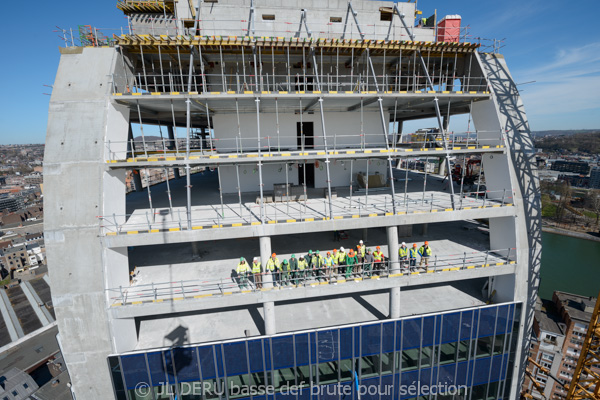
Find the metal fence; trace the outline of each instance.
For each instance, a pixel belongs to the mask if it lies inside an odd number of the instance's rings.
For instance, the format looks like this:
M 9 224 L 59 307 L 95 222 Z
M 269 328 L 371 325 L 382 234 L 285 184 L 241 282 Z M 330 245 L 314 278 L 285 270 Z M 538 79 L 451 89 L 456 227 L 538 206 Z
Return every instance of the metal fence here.
M 429 258 L 427 267 L 417 259 L 409 259 L 392 262 L 386 259 L 382 262 L 370 264 L 360 263 L 352 266 L 340 265 L 317 267 L 294 271 L 281 269 L 253 274 L 249 273 L 228 278 L 201 280 L 192 280 L 154 283 L 107 289 L 107 293 L 111 303 L 126 303 L 178 298 L 196 298 L 217 295 L 230 295 L 236 293 L 242 294 L 263 291 L 270 288 L 291 289 L 320 284 L 334 285 L 348 281 L 358 281 L 377 279 L 392 279 L 407 275 L 414 275 L 424 273 L 443 273 L 514 264 L 517 256 L 515 248 L 495 250 L 464 252 L 439 257 L 434 255 Z M 256 277 L 260 275 L 260 282 Z

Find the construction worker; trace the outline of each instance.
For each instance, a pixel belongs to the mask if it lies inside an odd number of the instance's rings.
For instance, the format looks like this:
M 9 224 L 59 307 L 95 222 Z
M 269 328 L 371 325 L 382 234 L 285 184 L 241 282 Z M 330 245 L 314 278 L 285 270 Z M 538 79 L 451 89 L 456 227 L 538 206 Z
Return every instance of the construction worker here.
M 334 259 L 331 253 L 332 252 L 327 252 L 325 257 L 324 260 L 324 266 L 326 270 L 326 271 L 325 275 L 329 277 L 329 279 L 331 279 L 332 273 L 333 268 L 335 264 Z
M 308 276 L 310 274 L 312 274 L 312 264 L 313 258 L 314 255 L 312 250 L 309 250 L 308 254 L 305 257 L 306 262 L 307 260 L 308 266 L 307 271 L 304 273 Z M 311 271 L 311 272 L 307 272 L 310 271 Z
M 365 254 L 363 268 L 365 278 L 366 277 L 370 277 L 372 268 L 374 262 L 374 258 L 371 249 L 367 249 Z
M 290 274 L 291 270 L 289 262 L 287 259 L 284 259 L 281 266 L 281 278 L 280 276 L 281 282 L 281 286 L 287 286 L 290 282 Z
M 416 269 L 416 263 L 418 252 L 417 248 L 417 244 L 415 243 L 411 249 L 409 249 L 409 254 L 408 252 L 410 270 L 413 271 Z
M 373 253 L 374 261 L 374 270 L 377 271 L 383 270 L 384 256 L 381 250 L 380 246 L 377 246 L 375 252 Z
M 239 283 L 240 289 L 243 289 L 248 286 L 248 274 L 250 271 L 250 269 L 244 257 L 241 257 L 236 269 L 239 279 Z
M 366 252 L 366 248 L 364 244 L 363 240 L 359 240 L 359 245 L 357 245 L 357 256 L 358 262 L 355 268 L 355 273 L 360 274 L 361 272 L 362 266 Z
M 295 284 L 297 285 L 304 282 L 304 277 L 306 272 L 308 268 L 308 263 L 305 259 L 304 256 L 300 256 L 299 260 L 298 261 L 298 272 L 296 276 L 296 279 Z
M 313 256 L 312 262 L 313 274 L 317 279 L 320 282 L 323 277 L 324 280 L 325 274 L 324 258 L 320 255 L 320 251 L 318 250 L 317 249 Z
M 432 252 L 431 248 L 428 245 L 428 241 L 425 241 L 423 246 L 419 247 L 418 253 L 421 257 L 419 267 L 422 267 L 423 261 L 425 261 L 425 271 L 429 270 L 428 269 L 429 261 L 430 255 L 431 257 Z
M 344 247 L 340 247 L 340 249 L 338 253 L 338 274 L 344 274 L 345 270 L 347 255 L 345 251 Z
M 254 279 L 255 287 L 260 289 L 261 287 L 262 289 L 262 269 L 261 264 L 258 258 L 259 257 L 254 257 L 253 260 L 251 271 L 253 275 Z
M 297 274 L 298 270 L 298 261 L 296 258 L 295 254 L 292 254 L 289 260 L 290 276 L 290 283 L 292 283 Z
M 357 263 L 358 262 L 356 254 L 353 249 L 350 249 L 346 258 L 346 265 L 345 278 L 348 279 L 352 275 L 353 269 L 353 268 Z
M 281 265 L 279 260 L 276 255 L 276 253 L 272 253 L 272 255 L 267 262 L 266 266 L 266 270 L 270 273 L 272 274 L 273 284 L 273 286 L 276 286 L 279 279 L 279 273 Z
M 408 249 L 405 242 L 402 242 L 401 246 L 399 248 L 399 256 L 400 268 L 402 269 L 406 268 L 408 259 Z
M 338 251 L 337 249 L 333 249 L 332 257 L 333 259 L 334 265 L 332 271 L 333 274 L 337 275 L 338 273 L 339 259 L 338 261 L 339 255 Z

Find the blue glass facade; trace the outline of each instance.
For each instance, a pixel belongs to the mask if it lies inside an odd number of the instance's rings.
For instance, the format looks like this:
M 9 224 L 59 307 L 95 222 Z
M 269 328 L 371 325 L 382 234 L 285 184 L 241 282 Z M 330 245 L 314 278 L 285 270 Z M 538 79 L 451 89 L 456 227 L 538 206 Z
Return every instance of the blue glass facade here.
M 308 400 L 451 399 L 495 399 L 508 398 L 507 373 L 514 349 L 511 338 L 515 339 L 519 304 L 505 304 L 434 315 L 430 315 L 257 338 L 108 357 L 117 399 L 173 399 Z

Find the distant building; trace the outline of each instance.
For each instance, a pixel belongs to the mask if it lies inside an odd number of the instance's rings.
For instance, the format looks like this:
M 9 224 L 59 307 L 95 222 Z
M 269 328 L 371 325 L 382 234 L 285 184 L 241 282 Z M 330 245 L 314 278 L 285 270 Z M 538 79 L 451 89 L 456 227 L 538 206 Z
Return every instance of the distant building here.
M 4 373 L 0 376 L 0 398 L 3 400 L 22 400 L 29 399 L 31 394 L 33 394 L 38 388 L 38 386 L 30 375 L 16 368 L 12 368 Z
M 24 199 L 20 196 L 4 196 L 0 198 L 0 211 L 7 213 L 15 212 L 23 208 L 24 208 Z
M 595 304 L 596 298 L 556 291 L 553 295 L 552 301 L 544 300 L 539 302 L 539 308 L 536 312 L 534 325 L 533 340 L 530 346 L 530 357 L 544 367 L 549 369 L 552 375 L 567 386 L 571 382 L 581 351 Z M 565 400 L 567 392 L 563 387 L 531 364 L 528 369 L 539 384 L 544 387 L 544 396 L 548 399 Z M 530 378 L 525 378 L 523 389 L 528 391 L 536 398 L 543 398 L 533 387 Z M 596 373 L 600 373 L 600 369 L 592 368 Z
M 600 189 L 600 167 L 593 167 L 590 173 L 589 187 L 593 189 Z
M 24 179 L 24 183 L 30 185 L 38 185 L 43 183 L 43 176 L 40 174 L 30 174 L 32 175 L 25 176 Z
M 10 248 L 4 250 L 4 255 L 2 261 L 5 267 L 9 270 L 17 270 L 22 269 L 29 266 L 29 256 L 25 245 L 22 245 Z
M 562 160 L 558 160 L 552 163 L 551 169 L 556 171 L 578 173 L 578 174 L 587 175 L 590 170 L 590 166 L 587 162 L 569 161 Z
M 566 182 L 570 185 L 568 186 L 585 188 L 589 187 L 589 177 L 585 176 L 575 173 L 564 173 L 559 175 L 558 179 Z

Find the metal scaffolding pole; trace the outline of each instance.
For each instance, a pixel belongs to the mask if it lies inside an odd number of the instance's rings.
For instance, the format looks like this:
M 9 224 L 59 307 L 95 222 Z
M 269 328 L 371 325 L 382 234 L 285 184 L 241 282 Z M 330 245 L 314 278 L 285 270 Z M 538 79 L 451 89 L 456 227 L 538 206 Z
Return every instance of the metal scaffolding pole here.
M 148 156 L 147 149 L 143 127 L 142 119 L 141 115 L 141 111 L 139 103 L 139 100 L 136 100 L 137 109 L 138 113 L 139 125 L 140 123 L 140 129 L 142 140 L 144 151 L 145 157 L 147 158 Z
M 152 220 L 154 223 L 155 215 L 153 208 L 153 205 L 151 197 L 150 180 L 150 176 L 148 172 L 148 168 L 144 169 L 146 175 L 147 183 L 147 189 L 149 204 L 150 209 L 152 216 Z
M 257 136 L 258 158 L 259 185 L 260 197 L 260 215 L 261 223 L 265 224 L 265 212 L 264 197 L 263 184 L 262 173 L 261 150 L 261 140 L 260 117 L 260 97 L 257 95 L 255 99 L 256 107 L 257 129 Z M 253 55 L 254 61 L 255 77 L 258 74 L 257 65 L 256 47 L 253 47 Z
M 392 158 L 389 152 L 388 128 L 383 108 L 383 100 L 380 94 L 378 98 L 378 103 L 379 107 L 384 139 L 384 142 L 388 151 L 388 164 L 390 180 L 390 184 L 392 199 L 392 210 L 395 215 L 396 213 L 396 209 L 395 188 L 393 170 L 392 162 Z M 381 94 L 377 80 L 375 71 L 370 54 L 369 49 L 367 49 L 366 52 L 368 63 L 375 83 L 376 91 Z M 361 106 L 362 108 L 362 101 Z
M 169 171 L 168 167 L 165 168 L 166 180 L 167 192 L 169 204 L 169 207 L 171 214 L 173 210 L 171 193 L 170 189 L 169 176 Z
M 276 124 L 277 142 L 277 146 L 278 152 L 281 152 L 280 139 L 280 125 L 279 121 L 278 104 L 278 100 L 279 99 L 275 98 L 276 119 Z
M 242 142 L 243 142 L 241 130 L 240 118 L 239 111 L 238 99 L 236 97 L 236 111 L 237 121 L 238 131 L 239 145 L 239 149 L 236 145 L 236 149 L 239 153 L 243 153 L 243 146 Z
M 219 190 L 221 206 L 221 216 L 224 220 L 224 212 L 223 193 L 222 186 L 221 175 L 220 170 L 221 166 L 217 165 L 217 169 L 219 186 Z
M 237 185 L 239 201 L 240 213 L 240 217 L 244 218 L 243 217 L 243 208 L 242 203 L 241 190 L 239 172 L 239 164 L 236 164 L 236 169 Z
M 404 199 L 405 207 L 408 207 L 408 197 L 407 193 L 408 183 L 408 174 L 409 170 L 408 165 L 408 157 L 405 157 L 405 186 Z
M 323 140 L 325 155 L 325 159 L 327 178 L 328 197 L 329 203 L 329 215 L 330 219 L 333 219 L 332 197 L 331 186 L 330 165 L 329 154 L 328 150 L 326 129 L 324 115 L 323 100 L 323 96 L 319 96 L 318 100 L 320 107 L 320 111 L 321 121 L 323 136 Z M 314 49 L 312 49 L 312 53 L 313 65 L 317 86 L 319 93 L 322 90 L 320 80 L 318 74 L 318 70 L 316 62 L 316 58 Z
M 436 94 L 434 100 L 435 110 L 439 128 L 442 135 L 444 146 L 446 153 L 446 159 L 448 171 L 450 171 L 450 155 L 446 135 L 443 124 L 439 104 L 439 100 Z M 414 34 L 408 27 L 404 19 L 405 15 L 401 13 L 396 3 L 393 8 L 393 13 L 396 13 L 402 22 L 404 28 L 409 35 L 412 41 L 416 40 Z M 421 51 L 417 48 L 416 53 L 418 54 L 422 68 L 425 74 L 429 87 L 433 88 L 432 81 L 424 61 Z M 450 179 L 451 201 L 452 208 L 455 209 L 454 192 L 453 182 Z

